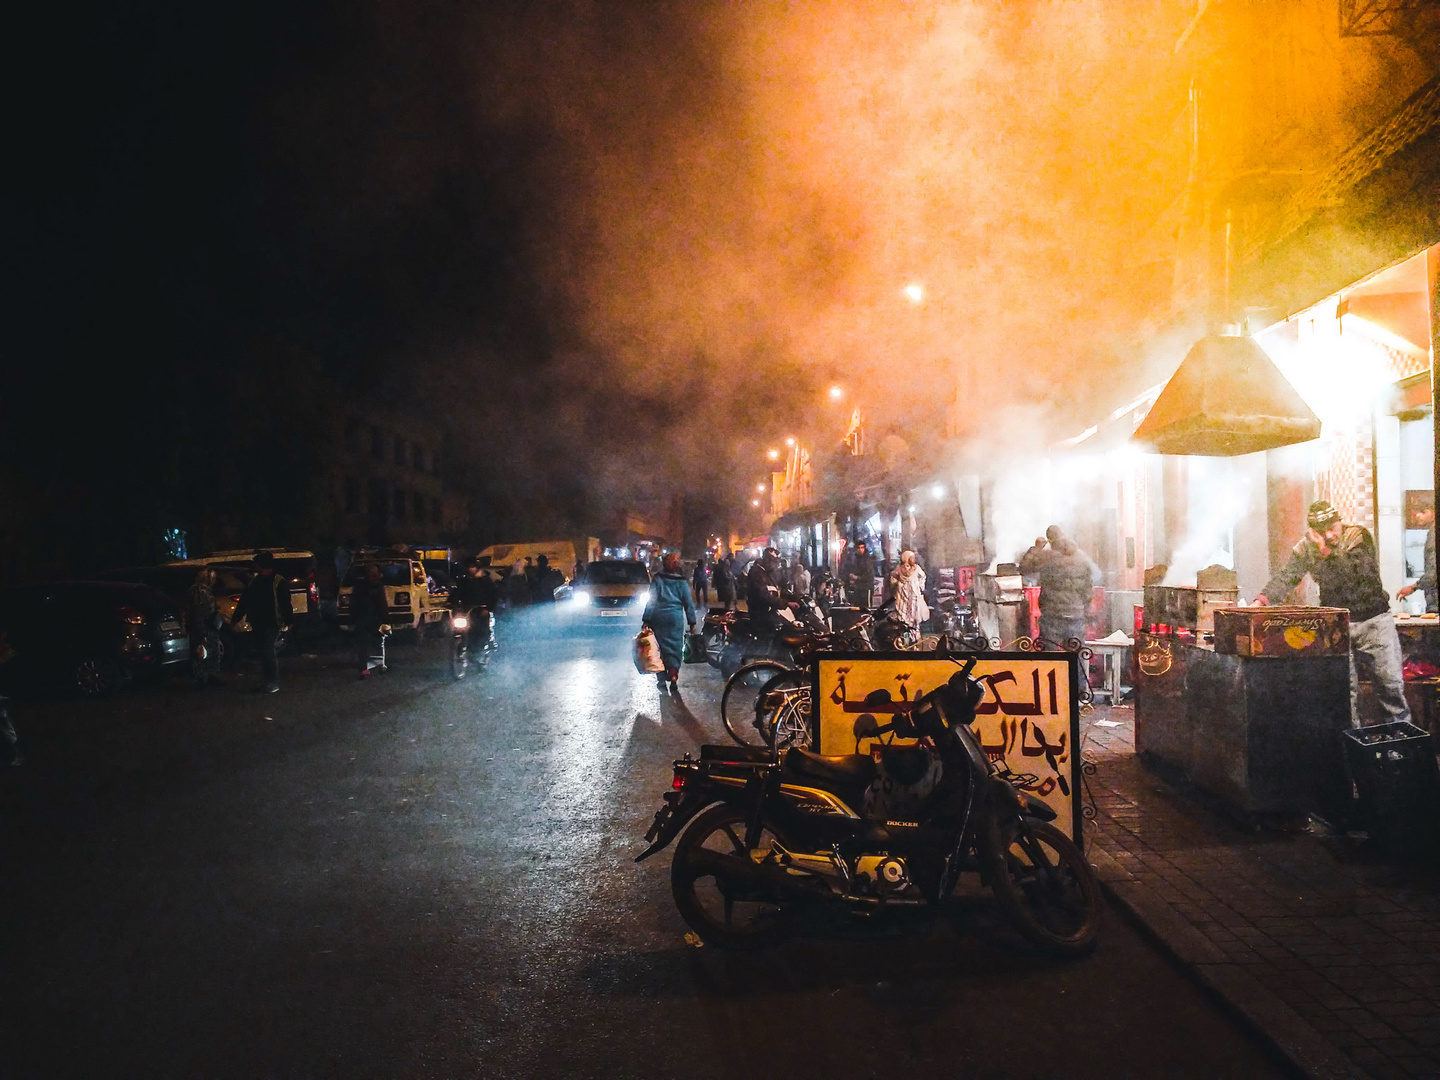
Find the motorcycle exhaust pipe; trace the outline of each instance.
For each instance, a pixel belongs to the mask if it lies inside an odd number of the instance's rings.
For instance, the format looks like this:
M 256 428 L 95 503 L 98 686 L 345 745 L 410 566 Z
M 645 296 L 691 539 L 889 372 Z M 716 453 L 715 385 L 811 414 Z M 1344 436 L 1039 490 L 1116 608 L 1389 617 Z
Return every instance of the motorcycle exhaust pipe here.
M 821 880 L 813 876 L 792 874 L 781 867 L 756 863 L 746 857 L 701 850 L 690 856 L 689 865 L 696 877 L 711 875 L 754 887 L 768 898 L 779 900 L 812 898 L 830 891 Z

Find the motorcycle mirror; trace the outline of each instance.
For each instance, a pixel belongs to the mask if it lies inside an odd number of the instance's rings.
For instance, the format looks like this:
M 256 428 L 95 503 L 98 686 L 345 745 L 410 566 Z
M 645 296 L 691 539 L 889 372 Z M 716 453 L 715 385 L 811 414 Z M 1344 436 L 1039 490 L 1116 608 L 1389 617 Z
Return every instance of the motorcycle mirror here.
M 878 737 L 881 733 L 879 724 L 875 716 L 867 713 L 858 717 L 853 726 L 853 735 L 857 740 L 867 737 Z

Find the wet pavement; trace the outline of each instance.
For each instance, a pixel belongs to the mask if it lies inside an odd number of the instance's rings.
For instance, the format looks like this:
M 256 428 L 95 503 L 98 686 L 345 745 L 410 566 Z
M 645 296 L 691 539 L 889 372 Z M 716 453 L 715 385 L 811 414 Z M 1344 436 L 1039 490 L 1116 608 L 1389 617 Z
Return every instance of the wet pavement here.
M 1236 819 L 1179 780 L 1169 782 L 1141 763 L 1134 753 L 1132 709 L 1099 709 L 1085 720 L 1087 745 L 1097 768 L 1089 783 L 1099 815 L 1090 854 L 1111 894 L 1164 941 L 1171 952 L 1251 1020 L 1310 1077 L 1440 1077 L 1440 873 L 1430 852 L 1411 860 L 1395 859 L 1362 836 L 1339 833 L 1316 821 L 1279 830 Z
M 667 857 L 632 863 L 676 756 L 722 738 L 718 675 L 703 665 L 684 671 L 684 705 L 660 700 L 652 681 L 633 673 L 625 635 L 521 636 L 510 626 L 497 666 L 456 685 L 446 678 L 439 648 L 394 645 L 391 675 L 360 683 L 339 649 L 286 658 L 280 695 L 254 695 L 255 676 L 243 671 L 218 690 L 191 691 L 179 680 L 97 704 L 45 699 L 15 706 L 28 763 L 0 777 L 0 1072 L 7 1076 L 267 1076 L 728 1077 L 760 1073 L 844 1077 L 1257 1077 L 1292 1072 L 1209 992 L 1114 912 L 1094 957 L 1060 964 L 1027 948 L 980 897 L 943 916 L 850 924 L 753 956 L 690 947 L 669 895 Z

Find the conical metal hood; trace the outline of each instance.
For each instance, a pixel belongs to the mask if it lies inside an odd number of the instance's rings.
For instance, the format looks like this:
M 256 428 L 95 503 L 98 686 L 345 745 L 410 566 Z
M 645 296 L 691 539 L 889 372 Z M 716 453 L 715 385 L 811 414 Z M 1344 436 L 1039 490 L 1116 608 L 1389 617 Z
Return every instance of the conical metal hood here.
M 1262 349 L 1249 337 L 1209 335 L 1196 342 L 1132 437 L 1157 453 L 1175 455 L 1234 456 L 1315 439 L 1321 435 L 1321 422 Z

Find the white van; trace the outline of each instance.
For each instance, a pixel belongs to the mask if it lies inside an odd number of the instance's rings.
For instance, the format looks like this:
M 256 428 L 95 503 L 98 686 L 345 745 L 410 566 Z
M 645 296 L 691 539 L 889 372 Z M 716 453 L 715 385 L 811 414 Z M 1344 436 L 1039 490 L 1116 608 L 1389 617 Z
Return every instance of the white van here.
M 567 582 L 571 581 L 576 574 L 577 552 L 575 543 L 570 540 L 551 540 L 522 543 L 493 545 L 477 552 L 477 560 L 480 564 L 503 568 L 529 557 L 537 563 L 540 555 L 545 555 L 550 566 L 563 573 Z M 600 558 L 600 544 L 597 538 L 587 538 L 586 551 L 581 553 L 587 563 Z

